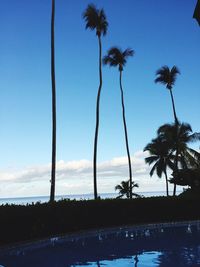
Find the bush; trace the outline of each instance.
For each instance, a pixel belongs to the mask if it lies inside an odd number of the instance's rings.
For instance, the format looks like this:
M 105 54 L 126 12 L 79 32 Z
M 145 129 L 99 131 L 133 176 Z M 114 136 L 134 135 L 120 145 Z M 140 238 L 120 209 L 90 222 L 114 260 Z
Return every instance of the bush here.
M 41 204 L 39 203 L 25 206 L 19 205 L 6 205 L 0 206 L 0 245 L 11 243 L 45 238 L 82 230 L 118 226 L 146 223 L 152 223 L 200 219 L 200 209 L 198 208 L 199 200 L 194 197 L 185 198 L 175 197 L 151 197 L 153 198 L 127 199 L 116 199 L 77 201 L 69 201 L 63 200 L 52 204 L 48 203 Z

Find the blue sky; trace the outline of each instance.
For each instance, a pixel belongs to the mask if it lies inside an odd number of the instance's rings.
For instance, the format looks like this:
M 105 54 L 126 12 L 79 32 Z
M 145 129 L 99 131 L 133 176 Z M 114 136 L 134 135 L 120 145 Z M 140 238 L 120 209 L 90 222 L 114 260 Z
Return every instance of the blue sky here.
M 103 0 L 92 2 L 99 8 L 104 8 L 109 23 L 108 34 L 102 38 L 103 54 L 114 44 L 124 49 L 129 47 L 135 50 L 135 56 L 129 59 L 123 73 L 123 81 L 130 149 L 135 170 L 135 179 L 140 185 L 139 191 L 164 190 L 164 181 L 148 177 L 149 167 L 144 165 L 142 151 L 144 147 L 155 135 L 157 128 L 164 123 L 173 121 L 172 107 L 169 93 L 164 86 L 154 83 L 155 71 L 163 65 L 178 66 L 181 72 L 173 91 L 179 119 L 190 123 L 194 131 L 199 131 L 199 119 L 200 79 L 199 70 L 200 48 L 200 29 L 197 23 L 192 17 L 197 0 L 172 0 L 166 1 L 126 0 L 120 1 Z M 50 34 L 51 0 L 2 0 L 0 12 L 0 63 L 1 83 L 0 96 L 1 100 L 0 111 L 1 135 L 0 144 L 1 150 L 0 173 L 1 186 L 0 196 L 49 195 L 49 165 L 51 158 L 51 88 L 50 65 Z M 57 162 L 58 160 L 57 194 L 86 193 L 92 192 L 92 163 L 96 97 L 98 86 L 98 43 L 95 33 L 85 29 L 82 13 L 90 2 L 83 0 L 56 0 L 55 42 L 56 56 L 57 112 Z M 98 161 L 103 171 L 99 175 L 99 192 L 114 191 L 114 185 L 128 176 L 121 110 L 118 69 L 103 67 L 103 79 L 98 150 Z M 123 172 L 111 175 L 115 168 L 123 165 Z M 140 167 L 136 165 L 138 159 Z

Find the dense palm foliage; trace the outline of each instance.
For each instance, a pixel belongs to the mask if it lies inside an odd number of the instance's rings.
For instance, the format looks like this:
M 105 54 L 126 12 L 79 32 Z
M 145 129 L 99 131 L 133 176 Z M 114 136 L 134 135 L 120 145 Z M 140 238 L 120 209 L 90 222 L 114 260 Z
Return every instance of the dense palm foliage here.
M 126 123 L 125 112 L 124 97 L 122 85 L 122 72 L 125 65 L 127 61 L 127 58 L 134 55 L 134 51 L 131 49 L 129 49 L 129 48 L 124 51 L 116 47 L 112 47 L 108 52 L 106 56 L 103 59 L 103 63 L 114 67 L 118 66 L 120 74 L 120 81 L 119 79 L 120 84 L 121 96 L 122 112 L 124 128 L 125 136 L 126 147 L 128 159 L 129 170 L 129 174 L 130 184 L 132 184 L 132 174 L 131 159 L 129 150 L 128 137 L 127 127 Z M 132 198 L 132 187 L 130 187 L 130 198 Z
M 97 187 L 97 145 L 98 141 L 99 121 L 99 113 L 100 99 L 102 84 L 102 53 L 101 34 L 105 35 L 107 33 L 108 23 L 106 19 L 106 16 L 103 9 L 97 9 L 94 5 L 90 4 L 88 6 L 83 14 L 83 17 L 85 21 L 86 25 L 86 29 L 88 28 L 92 30 L 96 30 L 96 34 L 98 38 L 99 46 L 99 85 L 97 97 L 96 108 L 96 125 L 95 129 L 94 146 L 93 167 L 94 191 L 94 198 L 96 199 L 98 198 Z
M 125 196 L 128 198 L 130 198 L 130 192 L 134 189 L 132 188 L 137 188 L 140 186 L 137 183 L 133 182 L 132 182 L 130 187 L 130 180 L 126 181 L 122 181 L 121 184 L 115 186 L 115 190 L 118 190 L 119 192 L 119 196 L 116 198 L 121 198 Z M 132 196 L 139 197 L 140 197 L 140 195 L 136 193 L 133 193 L 132 191 Z
M 181 168 L 185 169 L 196 165 L 198 160 L 198 154 L 195 150 L 188 147 L 188 143 L 194 142 L 200 140 L 200 135 L 197 133 L 192 134 L 192 129 L 190 125 L 186 123 L 176 123 L 176 122 L 172 124 L 166 124 L 162 126 L 158 129 L 158 134 L 170 142 L 175 155 L 174 166 L 174 172 L 178 172 L 179 168 Z M 177 194 L 176 193 L 176 183 L 174 183 L 174 188 L 173 195 Z
M 51 25 L 51 70 L 52 90 L 52 157 L 51 176 L 51 181 L 50 198 L 50 202 L 53 202 L 55 199 L 55 184 L 56 164 L 56 91 L 55 72 L 55 61 L 54 42 L 54 36 L 55 8 L 55 0 L 52 0 L 52 6 Z
M 192 129 L 190 125 L 187 123 L 179 123 L 178 126 L 175 122 L 171 124 L 165 124 L 161 126 L 158 130 L 158 134 L 163 140 L 167 140 L 170 144 L 171 148 L 173 152 L 178 154 L 178 167 L 183 168 L 190 168 L 196 166 L 197 166 L 199 159 L 199 153 L 195 150 L 189 147 L 188 145 L 189 143 L 193 143 L 200 140 L 200 133 L 192 133 Z M 177 150 L 177 146 L 178 148 L 178 153 Z
M 101 37 L 102 33 L 104 35 L 106 35 L 108 26 L 108 24 L 105 13 L 103 9 L 97 9 L 95 5 L 91 4 L 89 4 L 83 15 L 83 17 L 86 23 L 86 29 L 96 30 L 96 35 L 99 37 Z
M 150 165 L 154 163 L 154 164 L 150 172 L 151 177 L 155 171 L 160 178 L 164 172 L 166 183 L 166 190 L 168 196 L 168 185 L 167 168 L 170 168 L 175 174 L 179 170 L 191 168 L 198 168 L 199 164 L 200 154 L 195 150 L 189 147 L 189 143 L 192 143 L 200 140 L 200 133 L 192 133 L 192 129 L 190 125 L 186 123 L 175 123 L 169 124 L 165 124 L 160 127 L 157 132 L 158 136 L 154 139 L 144 149 L 144 151 L 149 151 L 150 155 L 149 157 L 145 158 L 145 162 Z M 176 188 L 175 179 L 169 180 L 174 183 L 174 187 Z
M 157 175 L 161 178 L 163 173 L 165 175 L 166 189 L 166 193 L 168 197 L 169 195 L 168 180 L 167 173 L 167 169 L 169 166 L 172 170 L 173 168 L 173 160 L 172 149 L 168 140 L 163 140 L 163 138 L 159 137 L 155 138 L 157 139 L 153 139 L 151 143 L 147 144 L 147 145 L 144 149 L 144 151 L 148 151 L 150 155 L 151 156 L 149 156 L 145 158 L 145 162 L 149 164 L 149 165 L 153 164 L 153 166 L 150 172 L 150 176 L 152 176 L 156 170 Z
M 119 71 L 123 71 L 123 67 L 124 67 L 127 61 L 127 58 L 134 55 L 134 51 L 133 50 L 129 48 L 124 51 L 117 47 L 112 47 L 108 52 L 106 56 L 103 58 L 103 62 L 106 66 L 107 63 L 108 65 L 116 67 L 117 66 L 119 67 Z
M 172 104 L 173 109 L 174 117 L 175 122 L 178 123 L 178 121 L 176 113 L 174 99 L 172 91 L 172 89 L 175 83 L 177 76 L 177 74 L 181 74 L 180 73 L 179 69 L 175 66 L 173 66 L 171 70 L 170 70 L 168 66 L 164 66 L 159 69 L 158 69 L 156 73 L 157 77 L 155 80 L 156 83 L 159 83 L 164 84 L 169 91 L 170 93 Z

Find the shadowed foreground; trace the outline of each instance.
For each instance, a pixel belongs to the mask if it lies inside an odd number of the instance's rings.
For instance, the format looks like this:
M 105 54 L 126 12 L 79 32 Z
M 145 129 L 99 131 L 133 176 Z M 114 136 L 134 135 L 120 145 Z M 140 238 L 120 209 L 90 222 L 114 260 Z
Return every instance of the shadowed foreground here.
M 150 198 L 146 198 L 127 200 L 120 199 L 110 200 L 72 201 L 64 200 L 50 204 L 48 203 L 23 206 L 17 205 L 10 205 L 0 206 L 0 245 L 2 246 L 6 244 L 44 238 L 82 230 L 100 228 L 147 223 L 170 222 L 175 221 L 196 220 L 200 219 L 199 198 L 195 197 L 154 197 Z

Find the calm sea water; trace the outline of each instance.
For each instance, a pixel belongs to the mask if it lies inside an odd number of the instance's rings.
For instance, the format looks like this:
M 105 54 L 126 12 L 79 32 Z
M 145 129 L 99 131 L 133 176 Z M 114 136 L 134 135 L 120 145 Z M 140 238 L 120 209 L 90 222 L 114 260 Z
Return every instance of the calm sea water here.
M 36 196 L 32 197 L 24 197 L 18 198 L 20 197 L 14 198 L 0 198 L 0 205 L 11 204 L 17 204 L 24 205 L 39 202 L 44 203 L 49 201 L 49 196 Z M 75 200 L 73 199 L 80 200 L 86 200 L 93 199 L 93 194 L 77 194 L 75 195 L 60 195 L 55 197 L 56 200 L 66 199 Z M 166 192 L 164 191 L 157 191 L 153 192 L 139 192 L 137 193 L 145 197 L 160 196 L 166 196 Z M 102 199 L 111 198 L 115 198 L 119 195 L 116 193 L 102 193 L 100 194 L 99 194 Z M 172 195 L 172 192 L 170 192 L 170 195 Z

